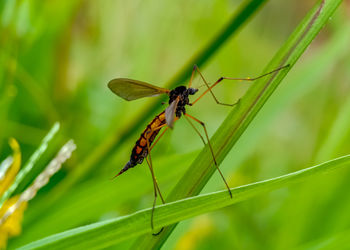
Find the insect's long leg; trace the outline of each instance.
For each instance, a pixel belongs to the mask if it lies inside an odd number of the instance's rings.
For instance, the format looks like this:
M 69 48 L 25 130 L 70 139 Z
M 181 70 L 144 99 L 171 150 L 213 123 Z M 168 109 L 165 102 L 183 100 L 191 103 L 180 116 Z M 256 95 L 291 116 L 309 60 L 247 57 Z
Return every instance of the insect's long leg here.
M 199 136 L 203 142 L 204 144 L 205 146 L 206 144 L 206 143 L 203 137 L 200 133 L 199 130 L 198 130 L 187 116 L 184 116 L 189 123 Z
M 200 124 L 203 128 L 206 136 L 209 147 L 213 158 L 214 164 L 221 176 L 227 188 L 231 198 L 232 198 L 232 194 L 230 188 L 225 179 L 221 171 L 218 166 L 211 144 L 209 138 L 206 128 L 205 124 L 201 121 L 194 117 L 186 113 L 185 116 L 186 116 L 194 120 Z
M 148 159 L 146 157 L 146 160 L 148 164 L 151 171 L 152 176 L 152 180 L 154 176 L 154 181 L 156 191 L 157 190 L 159 194 L 163 204 L 165 204 L 165 201 L 161 193 L 157 180 L 154 173 L 153 168 L 152 162 Z
M 149 131 L 147 131 L 145 135 L 147 148 L 148 158 L 146 156 L 146 160 L 150 170 L 154 187 L 154 200 L 151 213 L 151 226 L 152 230 L 154 229 L 154 225 L 153 220 L 154 216 L 154 212 L 156 204 L 158 193 L 161 199 L 163 204 L 165 204 L 165 201 L 162 195 L 156 178 L 154 173 L 151 156 L 151 151 L 156 144 L 157 144 L 160 139 L 165 133 L 168 128 L 169 128 L 166 123 L 154 128 L 153 128 Z M 153 144 L 150 148 L 149 138 L 148 134 L 151 134 L 155 131 L 159 130 L 164 127 L 166 128 L 163 131 Z M 159 235 L 162 232 L 164 228 L 160 228 L 162 229 L 158 232 L 152 234 L 155 236 Z M 175 121 L 177 120 L 176 118 Z
M 165 203 L 160 192 L 156 179 L 154 173 L 152 165 L 151 157 L 150 156 L 150 152 L 148 152 L 148 160 L 146 156 L 146 160 L 148 164 L 149 168 L 151 172 L 153 182 L 154 190 L 154 199 L 152 207 L 151 216 L 151 227 L 153 231 L 154 229 L 154 225 L 153 220 L 154 216 L 154 212 L 156 204 L 157 196 L 158 191 L 159 193 L 163 203 Z M 157 235 L 164 229 L 162 227 L 160 231 L 156 233 L 151 233 L 156 236 Z M 147 147 L 149 151 L 149 143 L 147 139 Z
M 149 138 L 146 136 L 148 155 L 148 160 L 146 156 L 146 159 L 149 164 L 148 164 L 150 169 L 153 181 L 162 201 L 163 204 L 165 204 L 165 202 L 160 190 L 157 180 L 154 173 L 152 161 L 151 156 L 151 149 L 152 149 L 149 144 Z M 151 132 L 155 131 L 153 130 L 149 131 Z M 163 132 L 161 136 L 165 133 Z
M 206 94 L 209 92 L 210 92 L 217 104 L 228 106 L 233 106 L 237 104 L 237 102 L 233 104 L 227 104 L 219 102 L 212 91 L 213 88 L 223 80 L 230 80 L 249 81 L 254 81 L 261 78 L 285 68 L 289 67 L 289 63 L 288 65 L 283 66 L 276 69 L 270 72 L 264 74 L 257 77 L 251 78 L 250 77 L 244 78 L 236 78 L 224 77 L 220 77 L 213 85 L 209 86 L 209 85 L 202 74 L 199 70 L 198 67 L 195 67 L 195 68 L 200 76 L 207 87 L 208 89 L 201 94 L 196 100 L 192 102 L 192 106 L 194 104 L 199 100 Z
M 212 88 L 216 85 L 221 81 L 224 79 L 221 79 L 221 78 L 211 86 L 210 87 L 208 83 L 205 79 L 203 75 L 199 70 L 199 69 L 195 64 L 194 69 L 195 70 L 196 70 L 200 76 L 207 88 L 207 90 L 202 93 L 193 103 L 192 101 L 192 105 L 194 104 L 207 93 L 210 92 L 214 99 L 217 104 L 227 106 L 233 106 L 237 103 L 233 104 L 226 104 L 219 101 L 218 100 L 212 90 Z
M 146 156 L 146 160 L 148 164 L 152 177 L 154 189 L 154 198 L 151 215 L 151 225 L 152 231 L 154 228 L 153 220 L 154 216 L 154 212 L 156 204 L 158 194 L 158 192 L 163 204 L 165 204 L 165 202 L 160 190 L 157 180 L 154 173 L 151 156 L 151 149 L 149 142 L 149 138 L 147 134 L 150 134 L 155 131 L 162 128 L 163 127 L 167 125 L 165 124 L 162 125 L 157 127 L 147 132 L 145 137 L 146 137 L 147 146 L 148 158 Z M 158 138 L 153 145 L 153 146 L 158 142 L 160 137 L 163 136 L 167 129 L 167 127 Z M 163 229 L 162 227 L 161 230 L 158 232 L 152 234 L 155 236 L 161 233 Z
M 197 65 L 194 65 L 191 76 L 188 86 L 189 89 L 192 85 L 193 80 L 196 69 L 198 68 Z
M 153 177 L 153 173 L 152 175 L 153 184 L 154 190 L 154 199 L 152 207 L 151 218 L 151 226 L 152 230 L 154 229 L 153 222 L 154 209 L 155 207 L 158 194 L 154 178 Z M 151 164 L 148 159 L 147 157 L 146 159 L 147 163 L 150 169 L 151 169 Z M 152 171 L 151 172 L 152 174 Z

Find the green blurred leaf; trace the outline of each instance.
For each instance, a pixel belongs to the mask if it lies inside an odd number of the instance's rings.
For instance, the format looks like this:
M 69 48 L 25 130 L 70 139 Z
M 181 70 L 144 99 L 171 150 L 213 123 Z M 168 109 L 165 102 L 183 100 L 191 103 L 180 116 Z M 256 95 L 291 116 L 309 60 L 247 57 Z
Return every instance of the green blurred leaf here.
M 330 237 L 324 238 L 311 242 L 307 243 L 295 248 L 295 250 L 323 250 L 330 249 L 328 250 L 335 249 L 348 249 L 350 246 L 350 231 L 345 231 L 340 233 L 339 233 Z

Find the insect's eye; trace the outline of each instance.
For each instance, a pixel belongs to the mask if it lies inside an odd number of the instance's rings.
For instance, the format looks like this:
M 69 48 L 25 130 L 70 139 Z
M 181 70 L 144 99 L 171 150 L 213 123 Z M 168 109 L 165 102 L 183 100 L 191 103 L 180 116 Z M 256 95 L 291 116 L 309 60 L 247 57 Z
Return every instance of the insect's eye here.
M 194 95 L 198 90 L 199 89 L 190 88 L 189 87 L 188 92 L 190 95 Z

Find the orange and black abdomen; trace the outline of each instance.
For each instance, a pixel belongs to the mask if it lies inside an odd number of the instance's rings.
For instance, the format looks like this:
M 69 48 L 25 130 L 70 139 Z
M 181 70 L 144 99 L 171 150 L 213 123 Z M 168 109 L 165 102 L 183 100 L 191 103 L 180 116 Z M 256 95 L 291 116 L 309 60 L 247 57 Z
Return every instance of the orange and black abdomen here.
M 155 138 L 158 134 L 160 130 L 161 129 L 155 129 L 158 127 L 164 124 L 165 124 L 165 112 L 163 112 L 157 116 L 149 123 L 147 127 L 143 132 L 140 137 L 137 141 L 132 151 L 132 154 L 130 160 L 136 162 L 134 163 L 138 164 L 142 163 L 144 158 L 148 155 L 147 142 L 147 138 L 149 142 L 149 147 L 152 144 Z
M 165 116 L 165 112 L 162 112 L 153 119 L 147 126 L 147 127 L 140 136 L 136 143 L 136 144 L 132 150 L 132 154 L 131 155 L 130 160 L 124 167 L 117 175 L 117 176 L 121 174 L 130 168 L 131 168 L 138 164 L 141 164 L 146 156 L 148 155 L 147 140 L 148 138 L 149 144 L 150 147 L 151 145 L 158 134 L 161 128 L 157 129 L 159 126 L 166 124 Z

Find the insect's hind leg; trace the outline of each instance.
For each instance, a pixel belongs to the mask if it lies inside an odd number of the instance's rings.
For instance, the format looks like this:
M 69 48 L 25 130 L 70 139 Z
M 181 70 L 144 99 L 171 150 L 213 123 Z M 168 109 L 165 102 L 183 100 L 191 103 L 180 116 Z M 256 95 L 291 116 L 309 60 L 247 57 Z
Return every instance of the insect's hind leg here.
M 206 144 L 206 143 L 203 137 L 199 131 L 194 125 L 188 117 L 189 116 L 184 115 L 186 116 L 184 116 L 193 129 L 194 129 L 204 144 L 205 146 Z
M 232 193 L 229 186 L 222 173 L 218 166 L 213 150 L 213 149 L 210 142 L 208 134 L 206 128 L 205 124 L 201 121 L 194 117 L 186 113 L 185 116 L 188 120 L 191 125 L 196 131 L 199 135 L 204 143 L 205 145 L 205 142 L 203 138 L 199 132 L 190 121 L 188 118 L 190 118 L 199 123 L 203 128 L 205 133 L 209 148 L 213 158 L 214 164 L 216 168 L 221 176 L 226 186 L 230 196 L 232 199 Z
M 147 151 L 148 153 L 149 163 L 147 157 L 146 158 L 148 164 L 152 175 L 152 179 L 154 180 L 155 185 L 157 189 L 163 204 L 165 204 L 165 202 L 160 190 L 157 180 L 154 173 L 152 161 L 150 153 L 154 146 L 159 142 L 160 138 L 164 135 L 168 128 L 166 123 L 162 125 L 157 127 L 147 132 L 146 133 Z M 149 144 L 149 139 L 147 135 L 149 133 L 151 133 L 162 128 L 165 127 L 164 131 L 161 133 L 151 147 Z
M 150 170 L 152 177 L 153 184 L 154 188 L 154 199 L 151 214 L 151 226 L 152 230 L 154 229 L 154 225 L 153 220 L 154 216 L 154 212 L 156 204 L 156 202 L 158 194 L 158 192 L 163 204 L 165 204 L 165 201 L 162 195 L 156 178 L 154 173 L 151 156 L 151 149 L 154 147 L 150 147 L 149 140 L 149 138 L 146 132 L 146 136 L 147 147 L 148 157 L 146 157 L 146 160 Z M 153 145 L 154 146 L 164 134 L 166 130 L 167 129 L 165 129 L 155 142 Z M 163 231 L 164 227 L 157 233 L 152 233 L 152 235 L 156 236 L 160 234 Z M 157 130 L 165 126 L 166 125 L 162 125 L 162 126 L 156 128 L 155 130 Z M 147 132 L 150 133 L 154 132 L 154 130 L 153 130 L 149 131 Z
M 196 69 L 198 69 L 198 66 L 197 65 L 193 65 L 195 66 L 193 67 L 191 76 L 188 86 L 188 88 L 191 88 L 194 76 Z
M 158 196 L 157 193 L 159 192 L 161 198 L 163 203 L 164 203 L 164 201 L 160 193 L 160 191 L 158 185 L 156 183 L 156 178 L 155 180 L 152 166 L 152 163 L 146 158 L 147 163 L 151 171 L 152 175 L 153 184 L 154 188 L 154 199 L 152 207 L 151 216 L 151 227 L 153 231 L 154 229 L 154 222 L 153 224 L 154 213 L 157 197 Z M 165 228 L 161 228 L 161 230 L 160 231 L 156 233 L 152 233 L 152 235 L 156 236 L 160 234 L 163 230 Z

